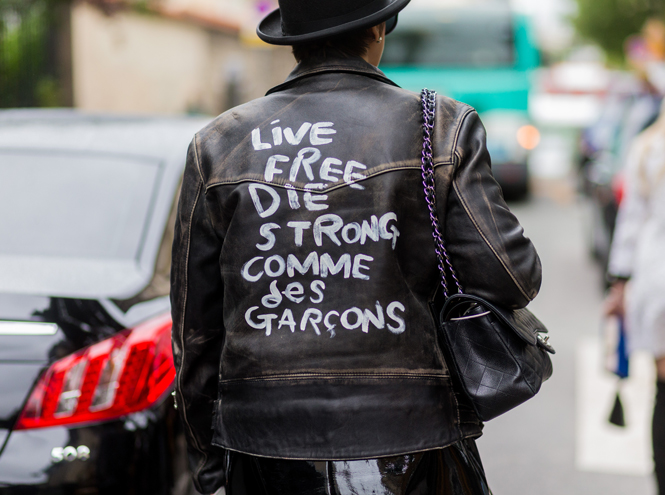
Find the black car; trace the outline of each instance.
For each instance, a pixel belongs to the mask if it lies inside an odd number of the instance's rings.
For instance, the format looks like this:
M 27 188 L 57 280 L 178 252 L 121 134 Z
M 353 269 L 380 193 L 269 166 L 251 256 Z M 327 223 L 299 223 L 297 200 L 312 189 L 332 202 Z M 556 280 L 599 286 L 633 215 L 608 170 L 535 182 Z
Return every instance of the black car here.
M 171 395 L 175 373 L 171 351 L 168 271 L 175 207 L 189 140 L 207 121 L 200 118 L 160 118 L 87 115 L 65 110 L 13 110 L 0 113 L 0 494 L 177 494 L 194 493 L 186 467 L 185 441 Z

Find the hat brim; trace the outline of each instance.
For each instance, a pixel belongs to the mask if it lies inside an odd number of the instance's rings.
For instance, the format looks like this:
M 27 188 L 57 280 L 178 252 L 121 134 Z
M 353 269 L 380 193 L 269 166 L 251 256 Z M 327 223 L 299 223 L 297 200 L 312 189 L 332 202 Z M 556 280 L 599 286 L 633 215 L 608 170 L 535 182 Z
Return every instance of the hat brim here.
M 287 36 L 282 33 L 282 25 L 280 9 L 276 9 L 265 17 L 260 23 L 256 31 L 259 38 L 269 44 L 282 45 L 293 45 L 299 43 L 317 40 L 341 34 L 353 30 L 372 27 L 389 19 L 399 13 L 411 0 L 394 0 L 391 4 L 371 15 L 333 27 L 300 35 Z
M 391 33 L 395 28 L 397 24 L 398 20 L 398 14 L 396 14 L 396 15 L 390 18 L 386 21 L 385 35 L 387 35 Z

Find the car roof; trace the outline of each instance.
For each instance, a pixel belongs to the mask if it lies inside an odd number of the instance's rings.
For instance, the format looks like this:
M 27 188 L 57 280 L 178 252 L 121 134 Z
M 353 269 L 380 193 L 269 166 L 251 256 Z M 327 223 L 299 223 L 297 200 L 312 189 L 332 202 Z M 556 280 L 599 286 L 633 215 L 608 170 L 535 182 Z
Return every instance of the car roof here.
M 96 152 L 148 156 L 165 159 L 171 158 L 172 154 L 181 152 L 183 139 L 188 143 L 196 132 L 210 121 L 212 117 L 192 116 L 151 116 L 87 113 L 71 109 L 15 109 L 13 110 L 0 110 L 0 148 L 22 148 Z
M 52 156 L 64 154 L 68 156 L 88 156 L 126 159 L 133 164 L 148 161 L 158 165 L 161 172 L 158 187 L 151 201 L 151 219 L 145 230 L 142 247 L 136 258 L 123 265 L 98 263 L 93 260 L 78 260 L 86 266 L 73 275 L 72 266 L 77 260 L 28 260 L 22 265 L 20 261 L 7 256 L 0 256 L 0 292 L 7 292 L 67 297 L 104 298 L 128 299 L 140 292 L 152 279 L 159 248 L 184 168 L 188 145 L 195 133 L 210 121 L 212 117 L 192 116 L 142 116 L 87 113 L 69 109 L 17 109 L 13 110 L 0 110 L 0 162 L 3 154 L 24 153 Z

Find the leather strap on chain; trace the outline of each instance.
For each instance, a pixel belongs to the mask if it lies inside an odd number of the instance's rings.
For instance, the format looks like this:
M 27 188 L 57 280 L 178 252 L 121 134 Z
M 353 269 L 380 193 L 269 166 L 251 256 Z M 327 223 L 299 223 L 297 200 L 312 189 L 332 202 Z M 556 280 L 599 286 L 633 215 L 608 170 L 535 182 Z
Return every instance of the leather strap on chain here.
M 458 292 L 462 294 L 463 290 L 449 257 L 446 249 L 437 214 L 434 173 L 433 166 L 432 136 L 434 127 L 436 104 L 436 92 L 423 88 L 421 95 L 423 114 L 423 136 L 422 169 L 423 186 L 432 225 L 432 233 L 434 240 L 438 268 L 440 272 L 444 296 L 447 300 L 449 296 L 446 278 L 446 267 L 447 267 L 456 285 Z

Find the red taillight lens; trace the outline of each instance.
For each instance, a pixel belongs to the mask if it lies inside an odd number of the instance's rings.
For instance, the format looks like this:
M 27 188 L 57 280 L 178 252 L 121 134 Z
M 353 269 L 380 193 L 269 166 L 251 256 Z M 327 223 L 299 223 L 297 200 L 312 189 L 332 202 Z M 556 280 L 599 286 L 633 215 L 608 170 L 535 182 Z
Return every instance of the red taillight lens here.
M 171 316 L 165 315 L 149 321 L 133 329 L 123 331 L 107 339 L 59 360 L 52 364 L 40 379 L 31 394 L 15 426 L 19 430 L 107 420 L 145 409 L 155 404 L 173 384 L 175 373 L 171 348 Z

